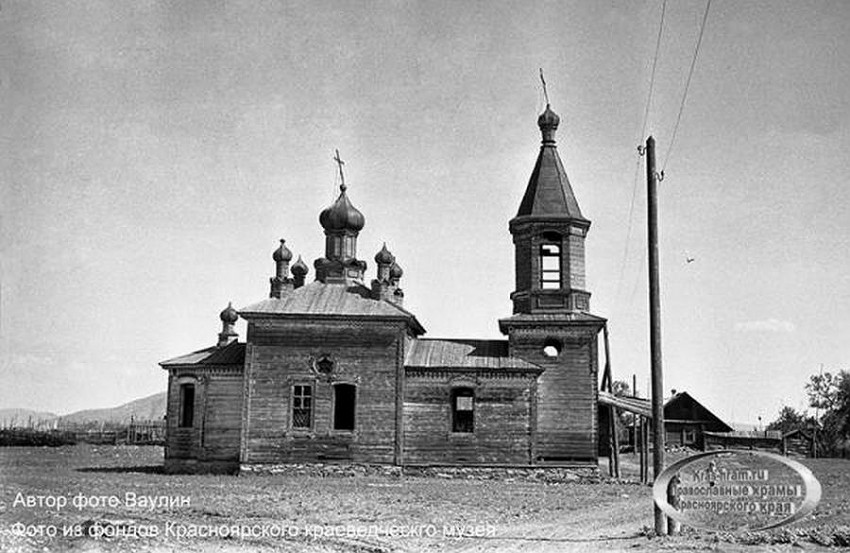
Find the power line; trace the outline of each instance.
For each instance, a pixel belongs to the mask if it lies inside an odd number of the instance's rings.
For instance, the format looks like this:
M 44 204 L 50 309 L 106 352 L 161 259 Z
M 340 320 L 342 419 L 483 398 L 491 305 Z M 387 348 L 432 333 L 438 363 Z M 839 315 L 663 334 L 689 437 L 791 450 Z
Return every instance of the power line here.
M 685 105 L 691 81 L 694 71 L 708 17 L 711 4 L 711 0 L 707 0 L 706 6 L 694 52 L 681 102 L 668 149 L 666 153 L 664 162 L 662 166 L 661 174 L 663 174 L 669 160 L 675 141 Z
M 660 21 L 657 36 L 650 78 L 650 83 L 639 140 L 643 140 L 645 134 L 649 116 L 654 88 L 656 70 L 659 57 L 660 47 L 663 31 L 667 0 L 663 0 Z M 624 249 L 624 253 L 618 280 L 617 290 L 615 297 L 619 298 L 624 276 L 625 268 L 628 258 L 633 222 L 634 211 L 638 185 L 638 179 L 640 172 L 640 157 L 638 156 L 636 163 L 633 184 L 632 195 L 630 204 L 627 228 L 627 235 Z

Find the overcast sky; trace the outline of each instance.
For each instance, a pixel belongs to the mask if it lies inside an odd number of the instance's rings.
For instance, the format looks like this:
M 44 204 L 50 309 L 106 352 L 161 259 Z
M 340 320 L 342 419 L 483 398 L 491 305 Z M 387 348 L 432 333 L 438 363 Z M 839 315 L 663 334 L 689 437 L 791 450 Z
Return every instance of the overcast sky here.
M 280 238 L 309 264 L 324 252 L 318 213 L 336 197 L 334 148 L 345 158 L 350 199 L 367 217 L 358 250 L 374 276 L 373 257 L 384 240 L 404 268 L 405 301 L 433 337 L 499 338 L 497 319 L 510 315 L 514 252 L 506 224 L 515 215 L 540 145 L 536 117 L 545 108 L 537 68 L 545 68 L 552 108 L 561 116 L 558 147 L 584 215 L 593 221 L 586 246 L 592 311 L 610 320 L 614 377 L 630 380 L 633 372 L 645 392 L 648 376 L 644 177 L 641 165 L 631 228 L 628 224 L 640 135 L 662 2 L 590 2 L 4 2 L 0 14 L 1 221 L 0 407 L 26 407 L 60 412 L 117 404 L 166 389 L 159 361 L 214 344 L 226 302 L 242 307 L 267 297 L 273 253 Z M 657 139 L 661 168 L 661 270 L 665 389 L 687 390 L 727 421 L 772 420 L 781 405 L 805 407 L 803 386 L 809 374 L 850 365 L 850 3 L 817 1 L 713 2 L 678 136 L 666 157 L 705 3 L 701 0 L 678 0 L 668 4 L 648 129 Z

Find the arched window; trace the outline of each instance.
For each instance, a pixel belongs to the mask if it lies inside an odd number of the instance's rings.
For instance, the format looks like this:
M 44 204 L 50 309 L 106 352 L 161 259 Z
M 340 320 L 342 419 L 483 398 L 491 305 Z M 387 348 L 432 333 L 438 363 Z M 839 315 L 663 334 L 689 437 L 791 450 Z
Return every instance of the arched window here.
M 463 433 L 472 433 L 474 430 L 474 390 L 470 388 L 457 388 L 452 391 L 451 397 L 452 413 L 452 432 Z
M 180 387 L 180 403 L 179 426 L 185 428 L 189 428 L 193 427 L 194 421 L 195 389 L 194 384 L 182 384 Z
M 540 245 L 540 280 L 542 289 L 557 289 L 561 288 L 561 249 L 559 245 L 551 243 L 545 243 Z
M 353 431 L 355 428 L 356 387 L 350 384 L 336 384 L 334 388 L 334 429 Z

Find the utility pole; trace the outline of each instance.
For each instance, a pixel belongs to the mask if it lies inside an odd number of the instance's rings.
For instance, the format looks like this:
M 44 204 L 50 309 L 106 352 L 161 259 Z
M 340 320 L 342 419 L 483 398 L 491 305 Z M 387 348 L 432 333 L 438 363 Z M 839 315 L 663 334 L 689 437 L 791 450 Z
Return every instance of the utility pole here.
M 658 212 L 657 185 L 658 175 L 656 171 L 655 148 L 655 139 L 649 135 L 645 146 L 647 174 L 648 238 L 648 266 L 649 288 L 651 373 L 652 389 L 651 400 L 654 435 L 653 440 L 653 476 L 656 480 L 664 469 L 664 456 L 665 434 L 663 404 L 663 382 L 661 340 L 661 318 L 658 244 Z M 667 535 L 667 518 L 656 504 L 654 508 L 655 531 L 657 535 Z

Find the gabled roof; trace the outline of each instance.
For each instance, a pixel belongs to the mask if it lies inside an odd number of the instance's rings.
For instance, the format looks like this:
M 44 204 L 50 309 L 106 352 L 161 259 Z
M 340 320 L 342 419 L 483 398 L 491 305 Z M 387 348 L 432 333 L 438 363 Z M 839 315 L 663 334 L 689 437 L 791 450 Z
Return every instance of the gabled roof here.
M 405 366 L 409 368 L 474 368 L 524 370 L 541 372 L 542 368 L 534 364 L 508 354 L 508 340 L 466 340 L 418 339 L 413 341 L 406 357 Z
M 425 330 L 412 313 L 391 302 L 372 298 L 370 289 L 360 284 L 324 283 L 316 281 L 289 292 L 282 298 L 270 298 L 240 309 L 239 314 L 244 318 L 254 318 L 266 316 L 344 316 L 404 319 L 408 321 L 416 334 L 423 334 Z
M 699 422 L 706 425 L 705 430 L 717 432 L 730 432 L 734 429 L 724 422 L 686 392 L 680 392 L 675 394 L 665 401 L 664 406 L 664 413 L 665 421 L 671 420 L 695 422 Z
M 222 347 L 216 346 L 210 347 L 177 357 L 158 363 L 164 368 L 177 366 L 196 365 L 241 365 L 244 363 L 245 347 L 245 343 L 232 342 Z
M 554 143 L 543 143 L 516 217 L 530 216 L 551 217 L 566 217 L 578 220 L 586 220 L 583 216 Z

